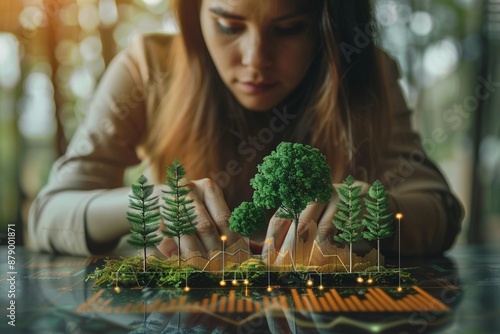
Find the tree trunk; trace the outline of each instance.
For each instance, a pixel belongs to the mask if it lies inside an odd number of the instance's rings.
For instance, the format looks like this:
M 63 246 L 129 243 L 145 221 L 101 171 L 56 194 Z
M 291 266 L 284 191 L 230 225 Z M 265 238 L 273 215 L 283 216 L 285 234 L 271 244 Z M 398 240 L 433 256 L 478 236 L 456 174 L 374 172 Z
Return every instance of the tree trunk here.
M 352 242 L 348 244 L 350 244 L 350 252 L 349 250 L 350 254 L 349 254 L 350 256 L 350 268 L 349 266 L 350 270 L 350 273 L 352 273 Z
M 143 272 L 146 272 L 146 261 L 147 257 L 146 248 L 145 246 L 143 249 Z
M 292 265 L 294 270 L 297 271 L 296 266 L 297 245 L 298 239 L 298 219 L 296 216 L 293 221 L 294 226 L 295 230 L 295 238 L 293 248 Z
M 178 266 L 180 269 L 181 265 L 180 250 L 180 235 L 178 238 Z
M 251 247 L 251 238 L 249 234 L 248 239 L 248 260 L 254 256 L 252 256 Z M 269 245 L 268 247 L 268 252 L 269 250 Z
M 380 239 L 377 239 L 377 262 L 378 272 L 380 272 Z

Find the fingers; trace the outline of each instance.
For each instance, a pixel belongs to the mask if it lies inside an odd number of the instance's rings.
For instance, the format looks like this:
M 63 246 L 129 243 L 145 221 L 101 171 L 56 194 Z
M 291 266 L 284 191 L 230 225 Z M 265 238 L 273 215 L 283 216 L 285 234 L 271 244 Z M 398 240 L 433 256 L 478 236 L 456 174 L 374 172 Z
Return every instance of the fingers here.
M 294 250 L 299 253 L 294 255 L 298 258 L 305 258 L 306 254 L 309 252 L 312 245 L 308 245 L 307 249 L 304 248 L 302 243 L 306 241 L 310 238 L 316 238 L 315 228 L 311 230 L 309 227 L 313 224 L 316 224 L 325 206 L 324 204 L 314 203 L 307 206 L 300 216 L 298 225 L 297 226 L 297 232 L 299 239 L 296 246 L 295 241 L 295 226 L 292 220 L 280 218 L 273 216 L 268 228 L 266 238 L 271 240 L 270 244 L 265 243 L 264 246 L 263 255 L 267 254 L 268 247 L 273 247 L 282 255 L 276 257 L 275 264 L 278 265 L 286 262 L 289 257 L 284 255 L 288 253 L 292 258 Z M 313 235 L 309 235 L 311 231 Z
M 337 208 L 333 201 L 330 201 L 325 210 L 323 214 L 319 220 L 316 239 L 318 243 L 322 243 L 326 240 L 332 241 L 334 235 L 338 232 L 334 224 L 333 225 L 333 220 L 338 209 Z
M 242 238 L 237 233 L 229 231 L 229 218 L 231 214 L 229 209 L 224 199 L 223 193 L 216 183 L 209 179 L 203 179 L 190 182 L 190 192 L 186 198 L 194 201 L 190 205 L 194 207 L 195 221 L 195 233 L 190 235 L 183 235 L 180 239 L 180 249 L 181 257 L 185 259 L 197 255 L 208 257 L 213 251 L 220 251 L 222 242 L 221 238 L 222 234 L 226 236 L 225 242 L 228 247 Z M 167 256 L 177 255 L 179 242 L 179 238 L 176 237 L 172 238 L 166 238 L 157 246 L 161 253 Z M 161 229 L 166 229 L 171 222 L 165 222 L 166 227 L 162 225 Z
M 283 218 L 279 218 L 274 215 L 271 220 L 268 227 L 266 235 L 266 240 L 270 240 L 270 243 L 265 242 L 264 245 L 263 252 L 261 253 L 265 254 L 269 251 L 269 247 L 274 247 L 274 250 L 279 250 L 281 249 L 286 236 L 291 225 L 291 221 Z
M 203 247 L 195 235 L 183 235 L 180 239 L 180 256 L 183 260 L 187 260 L 192 257 L 197 256 L 205 256 L 205 251 Z M 162 241 L 157 246 L 158 250 L 167 257 L 178 256 L 179 240 L 177 237 L 172 238 L 168 237 L 164 237 Z
M 297 232 L 300 240 L 301 239 L 307 242 L 309 235 L 308 227 L 311 221 L 317 223 L 326 207 L 326 204 L 320 203 L 312 203 L 306 207 L 306 208 L 301 214 L 299 218 L 298 230 Z M 312 236 L 313 238 L 316 236 Z
M 221 249 L 221 235 L 226 236 L 226 245 L 231 245 L 240 239 L 240 236 L 236 233 L 229 230 L 229 220 L 231 213 L 227 205 L 222 191 L 218 185 L 210 179 L 201 179 L 203 180 L 192 181 L 192 191 L 190 194 L 195 201 L 194 201 L 197 218 L 196 234 L 208 253 L 209 252 Z
M 177 244 L 170 238 L 164 237 L 161 242 L 157 245 L 157 249 L 166 257 L 168 258 L 172 256 L 177 253 Z
M 332 242 L 335 234 L 338 232 L 333 222 L 338 209 L 335 203 L 338 203 L 339 199 L 337 192 L 335 191 L 332 195 L 330 201 L 326 204 L 323 212 L 318 222 L 316 241 L 320 244 L 326 241 Z M 343 185 L 341 184 L 334 184 L 334 189 Z
M 195 221 L 196 235 L 200 241 L 204 249 L 208 253 L 221 249 L 221 242 L 219 232 L 217 228 L 203 202 L 203 193 L 200 193 L 196 187 L 194 190 L 187 196 L 195 201 L 191 204 L 194 206 L 195 210 L 196 217 Z

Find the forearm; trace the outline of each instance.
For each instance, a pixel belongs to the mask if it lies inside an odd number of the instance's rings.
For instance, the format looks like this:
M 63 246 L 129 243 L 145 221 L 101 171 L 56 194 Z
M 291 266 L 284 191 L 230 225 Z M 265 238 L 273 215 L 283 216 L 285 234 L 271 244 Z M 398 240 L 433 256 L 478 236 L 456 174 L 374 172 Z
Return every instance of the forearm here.
M 129 188 L 119 188 L 111 190 L 64 191 L 40 194 L 31 207 L 29 219 L 29 232 L 31 245 L 36 250 L 76 255 L 87 255 L 93 253 L 102 253 L 113 249 L 121 237 L 129 232 L 130 227 L 126 218 Z
M 84 223 L 86 226 L 86 238 L 89 249 L 92 253 L 101 253 L 111 250 L 117 243 L 121 237 L 129 233 L 130 227 L 126 217 L 126 213 L 128 209 L 128 195 L 130 192 L 130 188 L 120 188 L 111 190 L 105 190 L 91 200 L 87 208 L 84 219 Z
M 74 191 L 70 190 L 62 191 L 57 191 L 45 189 L 37 196 L 30 209 L 28 222 L 29 234 L 29 243 L 31 247 L 38 251 L 54 252 L 75 255 L 86 255 L 90 254 L 86 241 L 86 235 L 84 219 L 86 210 L 91 201 L 102 192 L 101 190 L 83 191 Z

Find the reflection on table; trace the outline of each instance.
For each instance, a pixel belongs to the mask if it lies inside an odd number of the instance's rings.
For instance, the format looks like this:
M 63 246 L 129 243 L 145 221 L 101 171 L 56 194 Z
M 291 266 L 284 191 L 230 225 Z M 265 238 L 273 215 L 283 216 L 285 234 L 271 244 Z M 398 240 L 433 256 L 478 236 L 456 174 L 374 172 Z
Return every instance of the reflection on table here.
M 92 282 L 85 282 L 86 275 L 102 264 L 102 258 L 78 258 L 46 255 L 23 251 L 17 255 L 16 300 L 16 330 L 22 329 L 26 332 L 115 333 L 213 333 L 265 333 L 269 332 L 282 333 L 399 333 L 456 332 L 459 327 L 461 333 L 496 333 L 500 328 L 498 317 L 498 281 L 500 264 L 495 252 L 486 248 L 458 248 L 447 258 L 405 261 L 404 266 L 412 268 L 413 275 L 418 281 L 415 285 L 407 286 L 399 293 L 395 287 L 380 287 L 366 283 L 339 287 L 319 286 L 317 276 L 313 287 L 274 288 L 270 293 L 265 288 L 241 285 L 212 289 L 198 289 L 191 287 L 188 292 L 181 289 L 131 289 L 95 288 Z M 3 276 L 0 283 L 4 292 L 8 277 Z M 12 328 L 3 321 L 0 332 Z M 2 259 L 1 272 L 6 273 L 6 262 Z M 8 298 L 5 294 L 0 296 L 2 300 Z M 458 279 L 459 269 L 462 279 Z

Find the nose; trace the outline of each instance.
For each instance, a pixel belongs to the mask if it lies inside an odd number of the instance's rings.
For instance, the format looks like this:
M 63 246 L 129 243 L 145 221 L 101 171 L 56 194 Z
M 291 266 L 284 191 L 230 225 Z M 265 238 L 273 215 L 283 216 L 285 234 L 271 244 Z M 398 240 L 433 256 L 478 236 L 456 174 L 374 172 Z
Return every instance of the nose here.
M 242 65 L 253 68 L 258 69 L 262 69 L 268 67 L 272 65 L 271 51 L 267 42 L 266 41 L 265 36 L 258 32 L 252 32 L 247 35 L 242 41 L 241 45 L 242 61 L 241 59 Z

